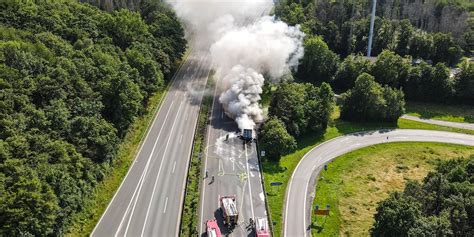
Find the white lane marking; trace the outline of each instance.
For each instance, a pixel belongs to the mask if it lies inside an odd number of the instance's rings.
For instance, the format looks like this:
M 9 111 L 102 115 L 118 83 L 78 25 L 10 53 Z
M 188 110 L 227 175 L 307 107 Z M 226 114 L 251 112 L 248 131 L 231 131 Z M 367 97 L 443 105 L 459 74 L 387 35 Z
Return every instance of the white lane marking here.
M 181 101 L 178 111 L 172 125 L 170 133 L 166 144 L 165 149 L 163 153 L 163 156 L 161 160 L 159 169 L 155 181 L 151 197 L 148 205 L 146 214 L 143 226 L 141 233 L 141 236 L 143 236 L 144 232 L 146 226 L 149 213 L 151 204 L 153 200 L 156 189 L 157 182 L 159 178 L 161 171 L 163 163 L 164 158 L 165 159 L 168 146 L 172 136 L 173 130 L 177 120 L 179 120 L 177 118 L 179 117 L 183 102 L 184 101 Z
M 163 213 L 166 213 L 167 204 L 168 200 L 168 197 L 166 197 L 164 208 Z
M 94 236 L 94 234 L 97 228 L 103 219 L 109 208 L 115 199 L 118 193 L 120 193 L 117 191 L 122 189 L 121 188 L 123 184 L 127 178 L 132 169 L 134 164 L 132 164 L 132 165 L 127 172 L 119 187 L 112 198 L 112 199 L 107 206 L 106 210 L 103 212 L 98 222 L 95 226 L 90 236 Z M 147 138 L 151 131 L 153 126 L 155 123 L 158 117 L 159 112 L 164 104 L 166 99 L 160 104 L 160 105 L 159 109 L 157 111 L 154 116 L 153 122 L 149 124 L 148 129 L 146 135 L 142 137 L 140 142 L 141 142 L 139 150 L 136 154 L 135 161 L 134 163 L 136 163 L 138 155 L 139 154 L 141 154 L 142 149 L 144 145 L 144 138 Z M 174 84 L 176 80 L 175 80 L 178 75 L 182 74 L 183 66 L 184 68 L 185 64 L 189 64 L 189 62 L 187 59 L 178 67 L 178 71 L 173 75 L 172 81 Z M 124 214 L 129 213 L 127 209 Z M 193 52 L 193 49 L 191 48 L 190 52 Z M 133 201 L 133 195 L 132 197 L 131 201 L 132 199 Z M 165 99 L 167 96 L 166 94 Z M 161 127 L 160 130 L 161 132 Z
M 172 169 L 172 173 L 174 173 L 176 165 L 176 161 L 175 161 Z
M 182 142 L 183 134 L 181 134 L 179 141 L 180 145 Z
M 145 168 L 135 189 L 131 199 L 130 200 L 126 210 L 124 214 L 117 230 L 114 236 L 117 236 L 122 227 L 124 221 L 129 211 L 130 206 L 133 201 L 138 189 L 138 194 L 140 193 L 144 178 L 147 173 L 150 162 L 155 149 L 159 139 L 161 135 L 162 129 L 163 128 L 168 116 L 174 102 L 175 101 L 172 101 L 168 110 L 165 116 L 164 122 L 163 123 L 158 134 L 158 136 L 152 148 L 152 150 L 148 158 Z
M 218 173 L 221 173 L 221 169 L 222 171 L 221 166 L 221 159 L 219 159 L 218 162 Z
M 253 220 L 255 220 L 254 210 L 253 206 L 252 193 L 250 181 L 249 166 L 249 161 L 247 153 L 247 145 L 244 145 L 245 149 L 245 154 L 247 166 L 246 165 L 247 171 L 247 180 L 249 188 L 250 202 L 252 217 Z
M 180 224 L 181 220 L 181 215 L 177 215 L 178 217 L 176 223 L 176 232 L 174 233 L 179 233 Z M 207 67 L 207 74 L 205 78 L 205 82 L 204 85 L 207 84 L 207 80 L 208 80 L 210 72 L 210 67 L 211 66 Z M 181 196 L 181 198 L 180 203 L 183 204 L 184 202 L 184 191 Z M 183 186 L 182 184 L 183 189 L 185 188 L 186 180 L 187 179 L 183 179 Z M 180 205 L 179 208 L 179 212 L 177 212 L 181 214 L 183 205 Z M 189 152 L 188 157 L 188 161 L 187 161 L 189 164 L 190 160 L 191 152 Z M 202 103 L 202 96 L 200 100 L 200 106 L 198 107 L 201 107 Z M 186 165 L 186 174 L 188 170 Z M 206 57 L 208 57 L 209 53 L 208 54 L 207 52 Z M 190 151 L 192 149 L 192 145 L 191 144 L 191 148 Z M 195 127 L 197 123 L 196 121 L 195 125 Z M 205 61 L 203 64 L 203 66 L 205 62 L 206 63 Z M 204 69 L 204 66 L 203 67 Z

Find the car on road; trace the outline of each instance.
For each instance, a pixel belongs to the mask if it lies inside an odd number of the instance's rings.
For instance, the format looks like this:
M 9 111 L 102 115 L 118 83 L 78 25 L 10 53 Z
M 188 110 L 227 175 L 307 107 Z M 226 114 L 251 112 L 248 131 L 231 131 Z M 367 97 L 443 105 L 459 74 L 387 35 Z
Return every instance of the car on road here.
M 239 216 L 236 201 L 236 197 L 237 196 L 234 195 L 230 196 L 223 196 L 219 198 L 221 209 L 223 214 L 224 224 L 231 228 L 237 225 L 238 217 Z
M 221 233 L 216 220 L 214 219 L 206 221 L 207 232 L 207 236 L 210 237 L 221 237 Z

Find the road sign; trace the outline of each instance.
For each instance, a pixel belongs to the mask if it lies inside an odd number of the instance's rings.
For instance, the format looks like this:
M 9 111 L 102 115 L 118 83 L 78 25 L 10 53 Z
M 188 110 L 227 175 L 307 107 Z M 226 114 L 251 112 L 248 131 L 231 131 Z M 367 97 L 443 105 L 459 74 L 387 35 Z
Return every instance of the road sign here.
M 328 216 L 329 214 L 330 205 L 329 204 L 327 205 L 326 206 L 327 209 L 319 209 L 319 205 L 316 205 L 314 212 L 315 215 L 323 215 Z
M 328 216 L 329 214 L 329 210 L 327 209 L 316 209 L 315 211 L 315 215 L 323 215 Z
M 274 186 L 280 186 L 284 183 L 280 182 L 273 182 L 269 185 Z
M 264 157 L 265 155 L 265 151 L 262 150 L 261 153 L 261 157 Z

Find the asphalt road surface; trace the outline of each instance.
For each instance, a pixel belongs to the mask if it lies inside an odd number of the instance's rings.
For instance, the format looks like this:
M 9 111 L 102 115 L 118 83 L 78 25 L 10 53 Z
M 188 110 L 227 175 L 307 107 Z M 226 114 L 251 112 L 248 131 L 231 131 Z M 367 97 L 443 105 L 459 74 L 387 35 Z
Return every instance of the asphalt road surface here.
M 325 142 L 314 148 L 303 157 L 294 171 L 287 189 L 284 218 L 284 236 L 292 237 L 295 236 L 302 237 L 311 235 L 310 225 L 311 211 L 315 188 L 315 180 L 322 167 L 328 162 L 335 158 L 351 151 L 372 145 L 389 142 L 405 142 L 409 141 L 418 142 L 439 142 L 474 146 L 474 136 L 465 134 L 436 131 L 403 129 L 396 129 L 394 130 L 383 130 L 368 132 L 364 132 L 342 136 Z
M 445 121 L 430 119 L 419 118 L 419 117 L 408 115 L 403 115 L 402 118 L 414 121 L 432 124 L 441 126 L 445 126 L 450 127 L 463 129 L 470 130 L 474 130 L 474 124 L 472 123 L 467 123 L 453 122 Z
M 261 180 L 256 143 L 245 144 L 239 137 L 239 130 L 235 121 L 227 116 L 218 100 L 219 96 L 215 90 L 208 129 L 203 171 L 204 176 L 201 185 L 201 196 L 199 212 L 199 234 L 206 237 L 206 230 L 205 221 L 216 218 L 222 234 L 232 236 L 255 236 L 255 232 L 250 225 L 250 217 L 254 220 L 257 218 L 267 218 L 265 203 L 265 197 Z M 219 200 L 220 196 L 236 195 L 239 218 L 238 225 L 232 229 L 228 229 L 224 226 L 222 213 L 220 209 Z M 263 4 L 255 11 L 256 14 L 239 23 L 243 25 L 256 21 L 261 16 L 269 12 L 271 5 Z M 219 88 L 219 82 L 217 82 L 216 88 Z M 214 176 L 214 182 L 212 182 L 212 176 Z
M 244 144 L 243 140 L 237 135 L 238 128 L 234 120 L 226 116 L 221 105 L 218 101 L 218 95 L 215 95 L 208 129 L 206 155 L 204 158 L 204 170 L 203 174 L 208 173 L 207 177 L 204 175 L 201 189 L 200 222 L 200 234 L 206 237 L 206 231 L 205 222 L 210 219 L 216 219 L 223 234 L 230 234 L 230 236 L 256 236 L 248 223 L 251 217 L 254 221 L 256 217 L 267 218 L 263 189 L 261 182 L 261 174 L 259 168 L 256 146 L 255 143 Z M 232 230 L 225 228 L 222 213 L 219 208 L 219 196 L 235 195 L 237 200 L 237 204 L 239 215 L 238 225 Z M 212 182 L 212 176 L 214 176 L 214 182 Z
M 137 155 L 124 180 L 90 236 L 178 236 L 180 219 L 184 196 L 185 184 L 196 123 L 205 85 L 210 69 L 210 61 L 208 53 L 192 50 L 189 56 L 177 73 L 147 134 Z

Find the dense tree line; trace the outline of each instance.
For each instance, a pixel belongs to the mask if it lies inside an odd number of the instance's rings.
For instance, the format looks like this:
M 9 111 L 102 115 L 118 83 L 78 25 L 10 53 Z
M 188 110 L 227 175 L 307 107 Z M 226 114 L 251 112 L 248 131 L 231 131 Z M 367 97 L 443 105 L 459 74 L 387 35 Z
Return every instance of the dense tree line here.
M 465 159 L 459 159 L 443 162 L 438 165 L 436 169 L 428 174 L 421 183 L 414 181 L 409 181 L 406 186 L 404 192 L 394 192 L 385 200 L 379 203 L 375 215 L 375 223 L 371 230 L 371 236 L 474 236 L 474 202 L 473 198 L 474 192 L 474 155 L 469 158 Z
M 374 77 L 367 73 L 363 73 L 356 79 L 354 87 L 342 95 L 341 110 L 341 118 L 352 121 L 375 121 L 396 122 L 401 115 L 403 115 L 405 108 L 404 94 L 401 90 L 393 89 L 387 86 L 383 87 L 374 80 Z
M 292 25 L 300 24 L 306 35 L 304 43 L 305 53 L 295 76 L 298 80 L 318 85 L 324 82 L 330 83 L 337 93 L 347 92 L 342 96 L 341 117 L 346 120 L 365 121 L 382 121 L 395 122 L 404 111 L 405 100 L 447 103 L 457 103 L 474 104 L 473 95 L 473 62 L 466 61 L 456 70 L 452 70 L 448 66 L 458 65 L 464 49 L 467 54 L 472 51 L 469 37 L 474 31 L 465 24 L 469 20 L 464 13 L 472 10 L 466 1 L 410 1 L 396 0 L 378 1 L 378 9 L 374 32 L 373 54 L 378 56 L 370 58 L 361 56 L 367 51 L 367 39 L 369 28 L 370 1 L 331 1 L 327 0 L 311 1 L 298 1 L 288 0 L 279 2 L 275 9 L 276 16 Z M 454 23 L 452 32 L 442 30 L 425 22 L 429 20 L 446 22 L 452 20 L 445 17 L 454 9 L 463 15 L 457 18 L 461 23 Z M 424 14 L 431 17 L 421 17 L 422 24 L 408 11 L 417 11 L 426 6 Z M 299 127 L 294 124 L 287 124 L 288 132 L 293 135 L 298 135 L 290 130 Z M 459 30 L 456 26 L 466 30 L 466 34 L 457 34 Z M 440 19 L 432 19 L 430 14 L 435 12 Z M 434 4 L 438 9 L 430 8 Z M 362 80 L 356 84 L 358 78 Z
M 37 236 L 61 235 L 70 222 L 72 214 L 82 209 L 82 204 L 97 183 L 101 181 L 115 157 L 118 145 L 135 117 L 142 113 L 149 97 L 164 85 L 165 80 L 170 79 L 175 61 L 180 59 L 186 46 L 183 31 L 174 13 L 164 6 L 159 4 L 142 6 L 142 14 L 124 9 L 107 13 L 89 5 L 70 0 L 46 1 L 31 1 L 9 0 L 0 2 L 0 205 L 0 236 L 32 235 Z
M 327 127 L 334 105 L 334 94 L 329 84 L 323 83 L 319 88 L 309 83 L 283 82 L 278 86 L 277 90 L 273 93 L 270 105 L 269 112 L 270 119 L 264 124 L 262 128 L 260 144 L 263 149 L 266 150 L 270 158 L 279 159 L 281 155 L 287 154 L 296 147 L 295 136 L 296 138 L 308 133 L 323 133 Z
M 102 9 L 108 11 L 110 11 L 121 8 L 124 8 L 132 10 L 139 10 L 143 4 L 147 2 L 151 2 L 153 0 L 101 0 L 79 0 L 82 2 L 89 3 Z
M 303 29 L 307 34 L 320 35 L 328 45 L 330 49 L 340 55 L 345 56 L 352 53 L 365 53 L 367 49 L 367 43 L 369 31 L 369 11 L 368 1 L 333 1 L 325 0 L 317 1 L 316 7 L 313 1 L 295 1 L 289 0 L 279 3 L 275 10 L 276 15 L 290 24 L 301 24 Z M 374 32 L 373 55 L 377 55 L 385 49 L 389 49 L 401 55 L 411 55 L 416 58 L 421 58 L 435 62 L 443 62 L 449 65 L 454 65 L 463 54 L 463 50 L 468 53 L 473 51 L 474 45 L 474 28 L 467 23 L 467 7 L 461 7 L 453 3 L 445 6 L 439 5 L 442 9 L 450 9 L 455 5 L 464 18 L 453 22 L 453 27 L 448 29 L 455 29 L 456 24 L 462 24 L 461 28 L 454 31 L 465 33 L 455 39 L 450 32 L 433 29 L 431 33 L 423 30 L 427 29 L 414 27 L 412 22 L 402 14 L 396 17 L 379 13 L 376 19 Z M 385 1 L 378 1 L 379 9 L 384 8 Z M 442 19 L 452 21 L 452 17 Z M 393 3 L 402 1 L 388 0 Z M 353 2 L 357 5 L 352 6 Z M 406 7 L 411 4 L 407 3 Z M 422 5 L 416 7 L 424 7 Z
M 390 51 L 383 51 L 377 58 L 375 62 L 371 62 L 364 57 L 360 56 L 347 56 L 338 68 L 332 82 L 333 86 L 339 91 L 345 91 L 353 87 L 357 77 L 363 73 L 368 73 L 372 75 L 378 83 L 389 86 L 395 89 L 401 89 L 404 93 L 407 100 L 444 103 L 448 102 L 468 104 L 474 104 L 473 96 L 474 92 L 474 62 L 466 60 L 460 64 L 460 67 L 452 72 L 444 63 L 438 63 L 435 65 L 431 65 L 424 61 L 419 61 L 413 65 L 411 57 L 402 57 Z

